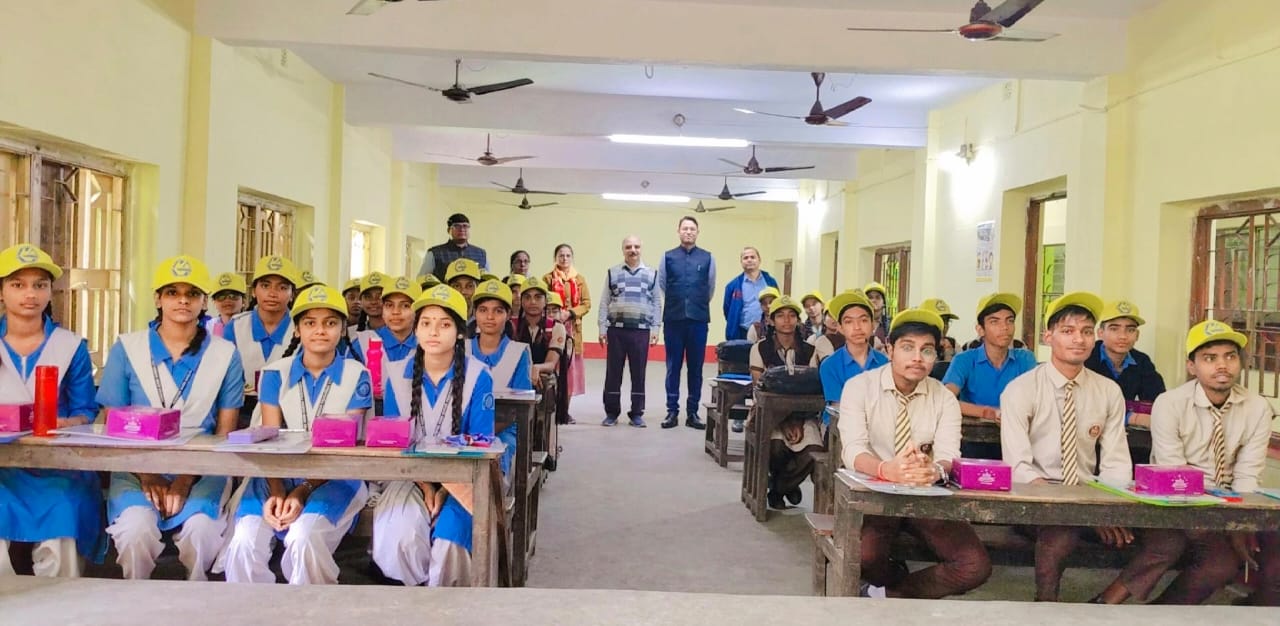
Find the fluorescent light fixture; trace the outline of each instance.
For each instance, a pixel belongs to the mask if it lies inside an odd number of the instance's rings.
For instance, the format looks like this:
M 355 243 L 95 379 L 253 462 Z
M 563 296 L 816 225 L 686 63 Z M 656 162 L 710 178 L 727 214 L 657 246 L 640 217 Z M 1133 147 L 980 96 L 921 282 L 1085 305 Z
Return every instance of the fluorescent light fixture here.
M 689 196 L 656 194 L 607 193 L 603 193 L 602 198 L 606 200 L 646 202 L 679 203 L 686 203 L 690 201 Z
M 617 143 L 687 147 L 745 148 L 751 145 L 748 141 L 741 139 L 708 138 L 703 137 L 614 134 L 607 137 L 610 141 Z

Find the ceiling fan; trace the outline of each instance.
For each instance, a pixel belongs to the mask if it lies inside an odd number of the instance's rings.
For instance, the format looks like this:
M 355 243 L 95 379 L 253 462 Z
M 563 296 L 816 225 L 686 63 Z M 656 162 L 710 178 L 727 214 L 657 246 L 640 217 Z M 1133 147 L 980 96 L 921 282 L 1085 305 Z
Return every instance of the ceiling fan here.
M 526 196 L 522 196 L 521 202 L 518 204 L 514 204 L 499 202 L 495 202 L 502 205 L 515 207 L 524 210 L 529 210 L 535 208 L 546 207 L 560 204 L 557 202 L 552 202 L 531 204 Z
M 721 191 L 717 194 L 708 194 L 697 192 L 683 192 L 693 195 L 714 198 L 724 201 L 750 196 L 765 194 L 767 191 L 756 191 L 741 193 L 732 193 L 729 189 L 726 178 Z
M 717 207 L 705 207 L 703 202 L 699 200 L 696 206 L 692 210 L 696 213 L 716 212 L 735 208 L 733 205 Z
M 485 166 L 490 166 L 508 163 L 513 161 L 536 158 L 535 156 L 495 157 L 490 146 L 490 135 L 486 134 L 486 148 L 484 152 L 480 157 L 472 158 L 440 153 L 433 153 L 429 152 L 424 154 L 435 156 L 439 156 L 475 162 Z
M 455 82 L 450 88 L 442 89 L 419 83 L 369 71 L 367 75 L 441 93 L 446 98 L 454 102 L 469 103 L 472 95 L 482 95 L 533 84 L 532 79 L 524 78 L 498 83 L 468 87 L 463 87 L 460 83 L 460 71 L 461 59 L 455 59 Z
M 829 109 L 824 109 L 820 101 L 820 89 L 826 73 L 818 72 L 810 72 L 815 86 L 815 101 L 807 115 L 803 116 L 776 114 L 740 108 L 734 110 L 748 114 L 756 114 L 793 119 L 799 119 L 810 125 L 847 126 L 847 122 L 842 122 L 838 119 L 870 103 L 872 99 L 860 96 Z
M 968 41 L 991 41 L 1040 42 L 1057 36 L 1057 33 L 1050 33 L 1016 30 L 1010 28 L 1045 0 L 1007 0 L 993 9 L 983 0 L 978 0 L 970 12 L 969 23 L 951 29 L 871 28 L 847 28 L 851 31 L 879 32 L 949 33 L 958 35 Z
M 531 194 L 560 195 L 567 195 L 562 192 L 544 191 L 528 189 L 525 185 L 523 178 L 523 171 L 521 167 L 515 186 L 510 186 L 504 185 L 495 181 L 491 181 L 491 183 L 513 193 L 522 195 Z
M 386 5 L 400 2 L 403 0 L 359 0 L 347 13 L 347 15 L 367 16 L 373 14 Z M 422 1 L 434 1 L 432 0 L 419 0 Z
M 763 173 L 770 173 L 799 170 L 814 169 L 815 166 L 787 166 L 761 167 L 756 157 L 756 146 L 752 145 L 751 150 L 752 156 L 745 165 L 727 159 L 721 158 L 719 160 L 740 169 L 744 174 L 751 175 L 757 175 Z

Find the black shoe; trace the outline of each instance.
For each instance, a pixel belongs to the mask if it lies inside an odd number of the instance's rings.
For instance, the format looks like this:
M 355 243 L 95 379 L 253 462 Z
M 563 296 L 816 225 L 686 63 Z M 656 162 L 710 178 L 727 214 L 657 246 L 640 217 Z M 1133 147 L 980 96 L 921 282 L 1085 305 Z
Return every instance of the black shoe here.
M 802 490 L 798 487 L 785 494 L 786 500 L 793 506 L 799 505 L 802 499 Z
M 744 430 L 744 420 L 736 419 L 732 421 L 731 428 L 732 432 L 738 433 L 742 433 Z
M 616 416 L 607 416 L 602 422 L 601 426 L 608 427 L 616 426 L 618 419 Z
M 678 416 L 678 412 L 672 411 L 669 412 L 664 420 L 661 424 L 661 428 L 668 429 L 676 427 L 679 423 Z
M 635 416 L 630 418 L 630 425 L 634 427 L 641 428 L 646 428 L 647 425 L 641 416 Z
M 704 422 L 695 414 L 689 414 L 686 419 L 685 424 L 687 427 L 699 430 L 705 430 L 706 427 Z
M 767 499 L 768 507 L 772 509 L 783 510 L 787 508 L 782 495 L 774 491 L 770 490 L 767 494 Z

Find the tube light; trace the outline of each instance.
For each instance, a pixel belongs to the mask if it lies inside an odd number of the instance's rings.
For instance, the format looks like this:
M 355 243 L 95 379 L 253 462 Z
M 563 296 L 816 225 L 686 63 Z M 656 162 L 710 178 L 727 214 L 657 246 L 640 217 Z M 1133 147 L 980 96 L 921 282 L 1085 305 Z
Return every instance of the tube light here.
M 703 137 L 612 134 L 608 136 L 609 140 L 616 143 L 687 147 L 745 148 L 751 144 L 747 141 L 742 139 L 711 138 Z
M 602 198 L 606 200 L 646 202 L 679 203 L 686 203 L 690 201 L 689 196 L 656 194 L 607 193 L 603 193 Z

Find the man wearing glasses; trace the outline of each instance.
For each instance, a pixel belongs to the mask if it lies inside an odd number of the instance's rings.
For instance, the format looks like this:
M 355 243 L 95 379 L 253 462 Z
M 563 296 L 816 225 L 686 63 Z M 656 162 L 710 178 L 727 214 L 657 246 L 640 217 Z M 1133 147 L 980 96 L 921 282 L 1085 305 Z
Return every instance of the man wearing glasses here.
M 469 244 L 470 224 L 468 217 L 461 213 L 455 213 L 447 219 L 447 229 L 450 237 L 449 241 L 432 247 L 427 251 L 419 276 L 433 274 L 443 283 L 445 279 L 445 273 L 450 264 L 460 258 L 472 259 L 482 268 L 488 268 L 486 251 L 480 247 Z

